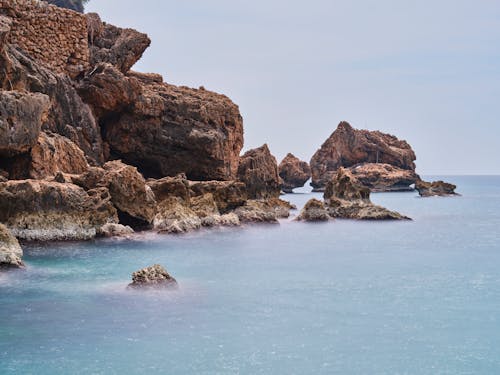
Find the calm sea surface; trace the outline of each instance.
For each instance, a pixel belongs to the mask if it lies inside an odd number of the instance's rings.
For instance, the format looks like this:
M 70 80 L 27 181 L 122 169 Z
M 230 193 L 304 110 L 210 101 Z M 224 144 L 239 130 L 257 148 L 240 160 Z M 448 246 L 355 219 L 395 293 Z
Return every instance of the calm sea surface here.
M 310 224 L 285 221 L 280 224 L 208 231 L 181 236 L 146 235 L 134 241 L 114 240 L 26 247 L 27 271 L 0 274 L 0 374 L 412 374 L 500 374 L 500 177 L 446 177 L 459 185 L 462 197 L 421 199 L 414 193 L 373 193 L 373 201 L 412 217 L 414 222 L 359 222 L 339 220 L 325 224 Z M 174 292 L 133 292 L 125 290 L 132 271 L 160 262 L 177 278 L 181 290 Z M 309 193 L 285 196 L 299 206 L 314 195 Z

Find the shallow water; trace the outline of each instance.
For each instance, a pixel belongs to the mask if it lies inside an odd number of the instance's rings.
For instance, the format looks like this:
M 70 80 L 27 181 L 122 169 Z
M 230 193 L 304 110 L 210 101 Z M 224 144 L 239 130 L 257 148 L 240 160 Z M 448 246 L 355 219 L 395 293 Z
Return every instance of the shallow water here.
M 27 271 L 0 274 L 0 374 L 384 374 L 500 374 L 500 177 L 447 177 L 458 185 L 463 197 L 420 199 L 413 193 L 379 193 L 372 196 L 374 201 L 412 217 L 412 222 L 358 222 L 338 220 L 327 224 L 311 224 L 285 221 L 280 224 L 199 232 L 183 236 L 160 236 L 148 234 L 133 241 L 112 240 L 27 247 L 26 254 Z M 125 290 L 132 271 L 160 262 L 177 278 L 181 288 L 174 292 L 138 292 Z M 285 197 L 301 206 L 313 194 L 294 194 Z

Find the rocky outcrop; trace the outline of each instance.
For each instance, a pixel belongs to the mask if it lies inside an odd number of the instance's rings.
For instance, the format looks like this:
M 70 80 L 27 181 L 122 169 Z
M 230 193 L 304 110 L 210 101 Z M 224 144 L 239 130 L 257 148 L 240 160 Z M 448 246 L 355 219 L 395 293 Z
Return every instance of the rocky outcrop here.
M 230 180 L 235 178 L 238 165 L 238 157 L 243 144 L 243 132 L 242 119 L 238 108 L 227 97 L 201 89 L 199 90 L 165 84 L 151 83 L 146 84 L 143 80 L 141 94 L 128 110 L 107 120 L 103 125 L 103 130 L 112 154 L 137 167 L 147 177 L 160 178 L 166 176 L 173 176 L 184 172 L 189 180 Z
M 23 251 L 18 241 L 10 232 L 4 225 L 0 224 L 0 269 L 5 268 L 20 268 L 24 266 L 22 261 Z
M 218 209 L 222 213 L 226 213 L 237 208 L 238 207 L 243 206 L 248 199 L 248 194 L 244 183 L 236 181 L 200 181 L 202 182 L 189 181 L 189 187 L 191 196 L 197 196 L 204 195 L 208 193 L 212 194 Z
M 147 184 L 153 191 L 158 202 L 171 197 L 176 197 L 188 203 L 189 203 L 190 199 L 190 183 L 184 174 L 181 174 L 174 177 L 165 177 L 157 180 L 155 179 L 148 179 Z
M 213 195 L 210 192 L 204 195 L 193 197 L 190 203 L 190 207 L 201 220 L 201 225 L 205 227 L 226 226 L 236 226 L 240 225 L 239 217 L 236 214 L 232 213 L 221 215 L 219 211 Z
M 99 228 L 99 229 L 97 233 L 99 236 L 106 237 L 127 237 L 133 234 L 134 234 L 134 230 L 129 226 L 127 226 L 120 224 L 112 223 L 108 223 Z
M 294 188 L 302 187 L 311 177 L 311 170 L 307 162 L 302 161 L 293 155 L 294 154 L 289 153 L 282 161 L 279 166 L 279 175 L 283 181 L 282 190 L 286 193 L 292 193 Z
M 266 143 L 262 146 L 248 151 L 240 158 L 238 170 L 238 176 L 239 180 L 246 184 L 249 199 L 262 199 L 275 198 L 279 197 L 281 184 L 278 172 L 278 168 L 276 159 L 271 153 Z
M 312 185 L 314 189 L 319 191 L 324 189 L 327 183 L 332 179 L 336 172 L 341 167 L 351 167 L 363 163 L 382 163 L 391 165 L 404 170 L 415 171 L 415 166 L 414 162 L 416 158 L 415 154 L 410 145 L 405 141 L 400 140 L 394 136 L 377 131 L 359 130 L 352 128 L 350 124 L 346 122 L 341 122 L 333 134 L 326 140 L 318 151 L 314 155 L 311 160 L 310 164 L 312 175 Z
M 424 197 L 437 196 L 450 196 L 459 195 L 455 192 L 456 186 L 452 184 L 442 181 L 426 182 L 424 181 L 420 180 L 416 182 L 415 187 L 418 192 L 420 196 Z
M 234 212 L 242 223 L 278 223 L 278 219 L 283 218 L 288 218 L 290 214 L 290 210 L 296 208 L 290 204 L 290 203 L 277 198 L 271 198 L 273 199 L 248 200 L 244 205 L 237 208 Z
M 370 190 L 364 186 L 363 187 L 349 171 L 341 167 L 333 179 L 328 184 L 325 190 L 324 197 L 327 207 L 329 215 L 333 218 L 341 218 L 363 220 L 404 220 L 409 218 L 380 206 L 373 204 L 370 200 Z
M 29 93 L 13 91 L 0 91 L 0 156 L 6 157 L 10 157 L 28 152 L 36 143 L 42 127 L 43 122 L 47 120 L 47 116 L 50 105 L 49 98 L 45 95 L 38 93 Z
M 388 164 L 378 163 L 365 163 L 349 168 L 349 170 L 356 179 L 364 186 L 369 188 L 372 192 L 389 191 L 409 191 L 414 190 L 412 186 L 419 180 L 419 176 L 412 170 L 402 169 Z
M 169 274 L 165 268 L 158 264 L 151 266 L 132 273 L 132 283 L 127 287 L 136 289 L 147 288 L 177 288 L 178 284 L 176 280 Z
M 327 210 L 323 202 L 316 199 L 310 199 L 306 204 L 302 210 L 297 218 L 298 221 L 307 221 L 314 222 L 327 221 L 331 219 Z
M 117 213 L 111 202 L 111 197 L 107 189 L 103 188 L 86 191 L 81 187 L 68 183 L 51 182 L 43 180 L 21 180 L 0 183 L 0 223 L 4 224 L 9 228 L 13 235 L 20 239 L 38 241 L 63 240 L 86 240 L 95 237 L 100 228 L 107 223 L 118 223 Z
M 59 173 L 80 174 L 88 170 L 89 166 L 82 150 L 76 144 L 65 137 L 55 134 L 42 132 L 38 138 L 37 142 L 31 150 L 29 158 L 30 160 L 28 173 L 28 177 L 34 179 L 42 179 L 55 176 Z
M 153 221 L 154 229 L 161 233 L 174 234 L 183 233 L 199 229 L 201 228 L 202 222 L 198 215 L 182 200 L 176 197 L 172 197 L 164 200 L 159 203 L 157 209 L 157 213 Z

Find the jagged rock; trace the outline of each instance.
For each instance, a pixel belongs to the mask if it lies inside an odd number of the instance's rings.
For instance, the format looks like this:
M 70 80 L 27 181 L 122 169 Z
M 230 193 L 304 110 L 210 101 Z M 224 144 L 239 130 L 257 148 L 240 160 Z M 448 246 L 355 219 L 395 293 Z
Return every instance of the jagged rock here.
M 408 218 L 396 212 L 390 211 L 383 207 L 375 205 L 370 201 L 370 190 L 366 187 L 360 184 L 352 174 L 346 169 L 340 167 L 335 176 L 328 184 L 325 190 L 324 197 L 327 207 L 329 215 L 334 218 L 340 218 L 364 220 L 404 220 Z
M 418 180 L 415 185 L 416 190 L 419 192 L 420 196 L 424 197 L 437 196 L 448 196 L 459 195 L 454 191 L 457 187 L 455 185 L 441 181 L 427 182 L 420 180 Z
M 16 90 L 22 92 L 34 92 L 46 94 L 50 99 L 50 108 L 48 112 L 47 119 L 43 124 L 42 129 L 63 135 L 78 145 L 92 163 L 100 163 L 104 160 L 103 151 L 103 145 L 99 128 L 89 106 L 85 104 L 77 93 L 70 78 L 62 74 L 58 74 L 53 72 L 43 64 L 32 58 L 15 46 L 7 44 L 5 54 L 0 54 L 0 69 L 3 73 L 0 77 L 0 88 L 7 90 Z M 39 137 L 37 133 L 35 140 Z
M 80 187 L 69 183 L 61 183 L 42 180 L 27 180 L 15 181 L 11 180 L 0 184 L 0 222 L 4 224 L 9 228 L 13 235 L 20 239 L 36 241 L 67 240 L 86 240 L 95 237 L 100 227 L 108 223 L 118 223 L 117 211 L 111 203 L 111 198 L 107 189 L 103 188 L 86 191 Z
M 150 225 L 155 217 L 156 211 L 156 200 L 153 192 L 136 168 L 125 164 L 120 161 L 111 161 L 104 164 L 103 168 L 94 167 L 89 169 L 86 173 L 72 178 L 74 183 L 88 190 L 97 187 L 104 187 L 108 189 L 111 196 L 111 201 L 118 210 L 121 224 L 130 225 L 131 227 L 141 229 Z
M 177 288 L 178 284 L 176 280 L 169 274 L 165 268 L 158 264 L 153 265 L 137 271 L 132 274 L 132 283 L 127 287 L 132 288 Z
M 102 123 L 104 133 L 112 154 L 137 167 L 147 177 L 159 178 L 185 173 L 189 180 L 233 180 L 237 170 L 239 153 L 243 144 L 243 131 L 242 120 L 238 107 L 225 96 L 207 91 L 154 83 L 142 86 L 142 93 L 130 108 Z
M 100 227 L 97 234 L 103 237 L 126 237 L 135 233 L 133 229 L 129 226 L 125 226 L 121 224 L 112 223 L 108 223 Z
M 315 222 L 322 221 L 326 221 L 330 220 L 330 217 L 324 203 L 318 200 L 313 198 L 313 199 L 309 200 L 301 211 L 297 219 L 299 221 L 310 221 Z
M 345 122 L 341 122 L 333 134 L 326 140 L 318 151 L 314 155 L 311 160 L 310 164 L 312 175 L 312 185 L 315 190 L 319 191 L 323 189 L 326 185 L 334 176 L 339 167 L 351 167 L 361 163 L 380 163 L 389 164 L 404 170 L 416 171 L 414 162 L 416 158 L 415 154 L 410 145 L 405 141 L 399 140 L 394 136 L 377 131 L 357 130 L 351 127 L 349 123 Z
M 89 167 L 87 161 L 83 152 L 76 144 L 65 137 L 57 134 L 41 132 L 37 142 L 31 150 L 30 157 L 31 160 L 28 173 L 30 179 L 41 179 L 55 176 L 59 173 L 78 174 L 84 173 Z
M 0 91 L 0 156 L 6 157 L 10 157 L 28 152 L 36 143 L 40 133 L 43 122 L 47 120 L 47 115 L 50 105 L 49 98 L 45 95 L 38 93 L 29 93 L 13 91 Z
M 280 180 L 276 158 L 271 154 L 267 144 L 258 148 L 247 151 L 240 159 L 238 170 L 238 179 L 246 184 L 249 199 L 260 199 L 275 198 L 279 197 L 280 191 Z
M 197 182 L 189 181 L 189 188 L 193 197 L 208 194 L 206 193 L 211 193 L 213 196 L 218 209 L 222 213 L 227 213 L 245 204 L 248 199 L 247 191 L 244 183 L 235 181 L 205 181 Z
M 127 77 L 113 65 L 105 63 L 100 63 L 79 82 L 77 87 L 78 93 L 86 103 L 90 105 L 95 113 L 99 118 L 123 111 L 126 107 L 130 105 L 137 99 L 141 92 L 141 87 L 138 81 L 134 78 Z
M 111 64 L 117 68 L 123 73 L 127 73 L 130 69 L 142 56 L 144 52 L 150 45 L 151 41 L 146 34 L 128 28 L 124 29 L 102 22 L 99 16 L 94 13 L 86 14 L 88 22 L 90 56 L 91 64 L 94 66 L 102 62 Z
M 181 174 L 174 177 L 166 177 L 157 180 L 153 179 L 147 179 L 147 185 L 151 188 L 155 195 L 157 201 L 159 202 L 170 197 L 176 197 L 180 198 L 186 202 L 190 202 L 190 189 L 189 182 L 184 174 Z
M 389 164 L 375 163 L 365 163 L 349 168 L 350 171 L 362 185 L 369 188 L 372 192 L 389 191 L 410 191 L 414 189 L 411 185 L 415 184 L 419 177 L 413 170 L 407 170 L 396 167 Z
M 294 154 L 289 153 L 282 161 L 279 166 L 279 175 L 283 181 L 282 190 L 286 193 L 292 193 L 294 188 L 302 187 L 311 177 L 311 170 L 307 162 L 302 161 L 293 155 Z
M 270 204 L 264 200 L 248 200 L 244 205 L 237 208 L 234 212 L 242 223 L 278 223 L 278 217 L 276 207 Z
M 24 265 L 22 261 L 23 251 L 18 241 L 3 224 L 0 224 L 0 269 L 5 268 L 22 268 Z
M 12 24 L 12 20 L 8 17 L 6 17 L 2 15 L 0 15 L 0 52 L 4 52 L 4 47 L 8 40 L 9 32 L 10 34 Z
M 176 197 L 172 197 L 163 200 L 158 204 L 157 213 L 153 221 L 154 229 L 162 233 L 183 233 L 199 229 L 202 224 L 201 220 L 198 216 L 182 199 Z
M 198 216 L 201 220 L 201 225 L 205 227 L 224 226 L 237 226 L 241 224 L 238 217 L 236 214 L 232 213 L 221 215 L 219 211 L 216 203 L 212 194 L 208 193 L 203 195 L 194 197 L 191 199 L 191 203 L 190 207 Z

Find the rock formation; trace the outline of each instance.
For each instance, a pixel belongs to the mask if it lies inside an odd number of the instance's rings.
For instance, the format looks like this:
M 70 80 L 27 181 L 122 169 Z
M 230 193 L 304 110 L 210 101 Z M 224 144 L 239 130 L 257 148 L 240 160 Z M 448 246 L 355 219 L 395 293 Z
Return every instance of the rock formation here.
M 459 195 L 455 192 L 456 186 L 452 184 L 442 181 L 426 182 L 419 179 L 415 185 L 416 189 L 419 193 L 419 195 L 423 197 L 438 196 L 450 196 Z
M 349 170 L 356 179 L 364 186 L 369 188 L 372 192 L 389 191 L 408 191 L 413 190 L 412 185 L 416 183 L 419 177 L 413 170 L 402 169 L 389 164 L 377 163 L 365 163 L 349 168 Z
M 238 170 L 238 178 L 246 185 L 249 199 L 260 199 L 275 198 L 279 197 L 281 184 L 278 172 L 278 168 L 276 159 L 271 153 L 266 143 L 262 146 L 248 151 L 240 158 Z
M 311 170 L 307 162 L 302 161 L 293 155 L 294 154 L 289 153 L 282 161 L 279 166 L 279 175 L 283 181 L 282 190 L 286 193 L 292 193 L 294 188 L 302 187 L 311 177 Z
M 302 210 L 297 218 L 298 221 L 308 221 L 313 222 L 326 221 L 330 220 L 330 216 L 323 202 L 316 199 L 310 199 L 306 204 Z
M 5 268 L 20 268 L 24 266 L 22 261 L 23 251 L 18 241 L 10 232 L 4 225 L 0 224 L 0 269 Z
M 169 274 L 165 268 L 158 264 L 153 265 L 137 271 L 132 274 L 132 283 L 127 287 L 136 289 L 145 288 L 177 288 L 178 286 L 177 281 Z
M 416 157 L 410 145 L 405 141 L 401 141 L 394 136 L 377 131 L 357 130 L 351 127 L 349 123 L 345 122 L 341 122 L 331 136 L 326 140 L 318 151 L 314 155 L 311 160 L 310 164 L 312 175 L 312 185 L 315 190 L 322 191 L 335 174 L 340 167 L 345 167 L 349 168 L 362 163 L 378 163 L 389 164 L 393 166 L 404 170 L 415 171 L 415 166 L 414 162 Z
M 334 218 L 341 218 L 363 220 L 403 220 L 408 218 L 396 212 L 390 211 L 383 207 L 373 204 L 370 200 L 370 190 L 360 184 L 352 174 L 344 168 L 340 167 L 335 176 L 328 184 L 325 190 L 324 197 L 328 210 L 329 215 Z

